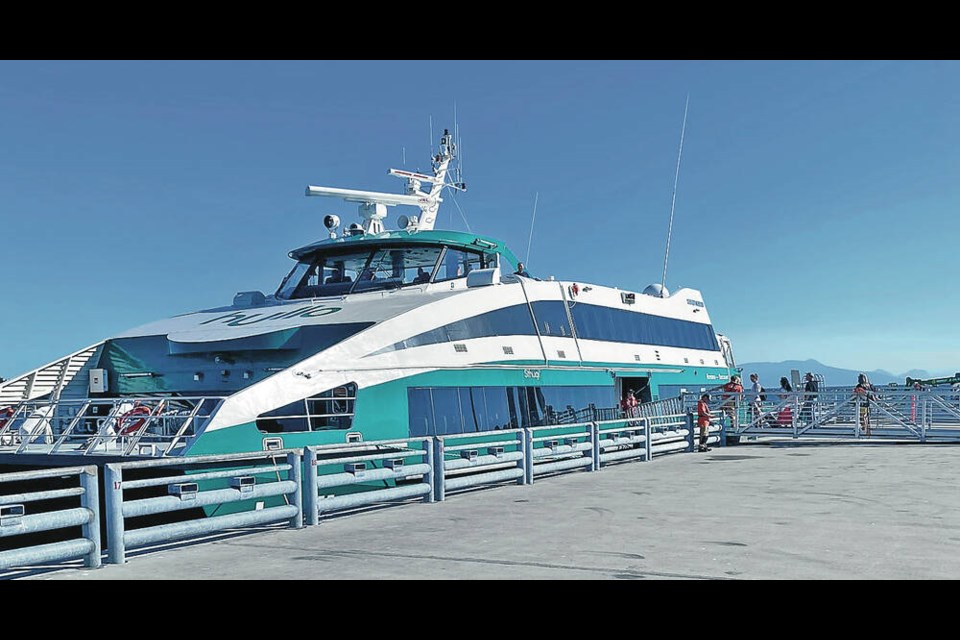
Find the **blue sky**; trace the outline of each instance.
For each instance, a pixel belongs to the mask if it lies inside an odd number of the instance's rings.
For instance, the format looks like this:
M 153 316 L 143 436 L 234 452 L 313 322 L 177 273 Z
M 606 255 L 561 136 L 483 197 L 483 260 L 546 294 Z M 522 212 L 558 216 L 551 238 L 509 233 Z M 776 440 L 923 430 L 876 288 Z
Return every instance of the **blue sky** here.
M 273 291 L 292 264 L 286 251 L 323 237 L 323 213 L 355 221 L 355 205 L 303 196 L 306 184 L 399 191 L 403 182 L 385 175 L 389 167 L 416 169 L 428 169 L 430 115 L 436 138 L 458 110 L 467 193 L 457 197 L 473 230 L 502 238 L 521 256 L 525 255 L 535 192 L 540 198 L 529 267 L 533 273 L 639 290 L 660 280 L 684 102 L 690 100 L 667 284 L 701 289 L 717 330 L 731 337 L 739 362 L 814 358 L 833 366 L 864 369 L 960 371 L 960 342 L 954 336 L 960 300 L 952 283 L 960 229 L 960 62 L 941 61 L 0 61 L 0 269 L 4 304 L 0 317 L 0 376 L 13 376 L 121 331 L 158 318 L 229 303 L 237 290 Z M 441 210 L 438 227 L 466 229 L 449 197 Z M 390 209 L 389 228 L 401 210 Z

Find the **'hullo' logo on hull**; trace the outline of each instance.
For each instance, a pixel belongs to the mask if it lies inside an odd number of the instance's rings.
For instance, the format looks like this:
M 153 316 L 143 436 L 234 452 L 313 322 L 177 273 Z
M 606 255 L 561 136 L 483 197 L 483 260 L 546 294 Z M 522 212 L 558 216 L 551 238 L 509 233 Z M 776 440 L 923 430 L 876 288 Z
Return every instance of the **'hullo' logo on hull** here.
M 295 317 L 310 318 L 318 318 L 341 311 L 342 307 L 328 307 L 324 305 L 313 305 L 306 307 L 300 307 L 294 310 L 266 315 L 259 313 L 246 313 L 234 312 L 200 323 L 201 326 L 213 323 L 219 323 L 228 326 L 246 326 L 270 320 L 290 319 Z

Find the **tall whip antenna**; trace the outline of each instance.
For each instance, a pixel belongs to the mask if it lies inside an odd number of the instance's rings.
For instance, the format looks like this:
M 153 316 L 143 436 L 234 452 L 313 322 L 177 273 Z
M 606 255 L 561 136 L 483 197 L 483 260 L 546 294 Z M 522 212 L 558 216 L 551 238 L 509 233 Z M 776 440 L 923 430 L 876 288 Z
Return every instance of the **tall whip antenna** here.
M 689 93 L 686 100 L 680 141 L 676 171 L 668 230 L 662 279 L 661 282 L 661 297 L 663 297 L 665 289 L 665 283 L 670 246 L 675 208 L 677 189 L 682 152 L 689 101 Z
M 539 192 L 536 192 L 535 197 L 535 201 L 533 209 L 533 213 L 529 237 L 528 240 L 528 245 L 524 265 L 529 269 L 529 259 L 536 215 Z

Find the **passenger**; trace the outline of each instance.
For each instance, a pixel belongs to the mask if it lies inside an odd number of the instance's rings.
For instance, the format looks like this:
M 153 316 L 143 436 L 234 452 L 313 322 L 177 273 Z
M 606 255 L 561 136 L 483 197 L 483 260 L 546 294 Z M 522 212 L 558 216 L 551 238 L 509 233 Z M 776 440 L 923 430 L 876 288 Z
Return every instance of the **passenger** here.
M 374 270 L 370 268 L 366 268 L 361 274 L 360 281 L 373 281 L 376 277 Z
M 721 410 L 730 418 L 730 426 L 736 428 L 737 424 L 737 410 L 742 396 L 743 388 L 740 375 L 732 375 L 729 382 L 721 386 L 724 393 L 722 399 Z
M 711 418 L 711 412 L 709 406 L 709 394 L 703 393 L 700 398 L 697 405 L 697 411 L 698 415 L 697 422 L 699 429 L 699 445 L 697 451 L 704 452 L 712 450 L 707 445 L 708 434 Z
M 793 390 L 792 386 L 786 377 L 781 377 L 780 382 L 780 386 L 781 392 L 779 395 L 780 400 L 783 401 L 788 399 Z
M 803 405 L 801 408 L 799 416 L 800 420 L 808 424 L 813 422 L 813 406 L 819 392 L 819 384 L 811 372 L 806 372 L 805 377 L 804 393 L 805 392 Z
M 752 422 L 759 422 L 762 415 L 762 402 L 765 398 L 764 390 L 759 381 L 758 373 L 750 373 L 751 387 L 751 402 L 750 406 Z
M 333 272 L 324 282 L 324 284 L 329 284 L 346 283 L 353 282 L 351 278 L 345 274 L 344 265 L 341 263 L 337 263 L 334 268 Z
M 517 269 L 513 274 L 525 277 L 531 277 L 529 273 L 527 272 L 523 263 L 518 261 L 517 265 Z
M 876 399 L 875 388 L 869 381 L 865 373 L 859 373 L 857 385 L 854 388 L 854 396 L 859 398 L 859 425 L 864 431 L 864 435 L 868 437 L 871 435 L 870 420 L 870 401 Z
M 422 267 L 418 267 L 416 276 L 413 281 L 414 284 L 428 283 L 430 279 L 430 273 L 426 272 Z
M 625 417 L 634 417 L 638 403 L 633 389 L 629 389 L 621 402 L 621 409 Z

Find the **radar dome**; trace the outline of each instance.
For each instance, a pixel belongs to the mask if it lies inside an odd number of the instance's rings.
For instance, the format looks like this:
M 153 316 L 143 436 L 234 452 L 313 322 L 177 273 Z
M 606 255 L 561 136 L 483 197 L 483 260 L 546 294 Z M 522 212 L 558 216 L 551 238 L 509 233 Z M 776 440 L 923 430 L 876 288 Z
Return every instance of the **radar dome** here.
M 643 294 L 655 297 L 669 297 L 670 295 L 669 291 L 662 285 L 658 283 L 648 285 L 643 291 Z

